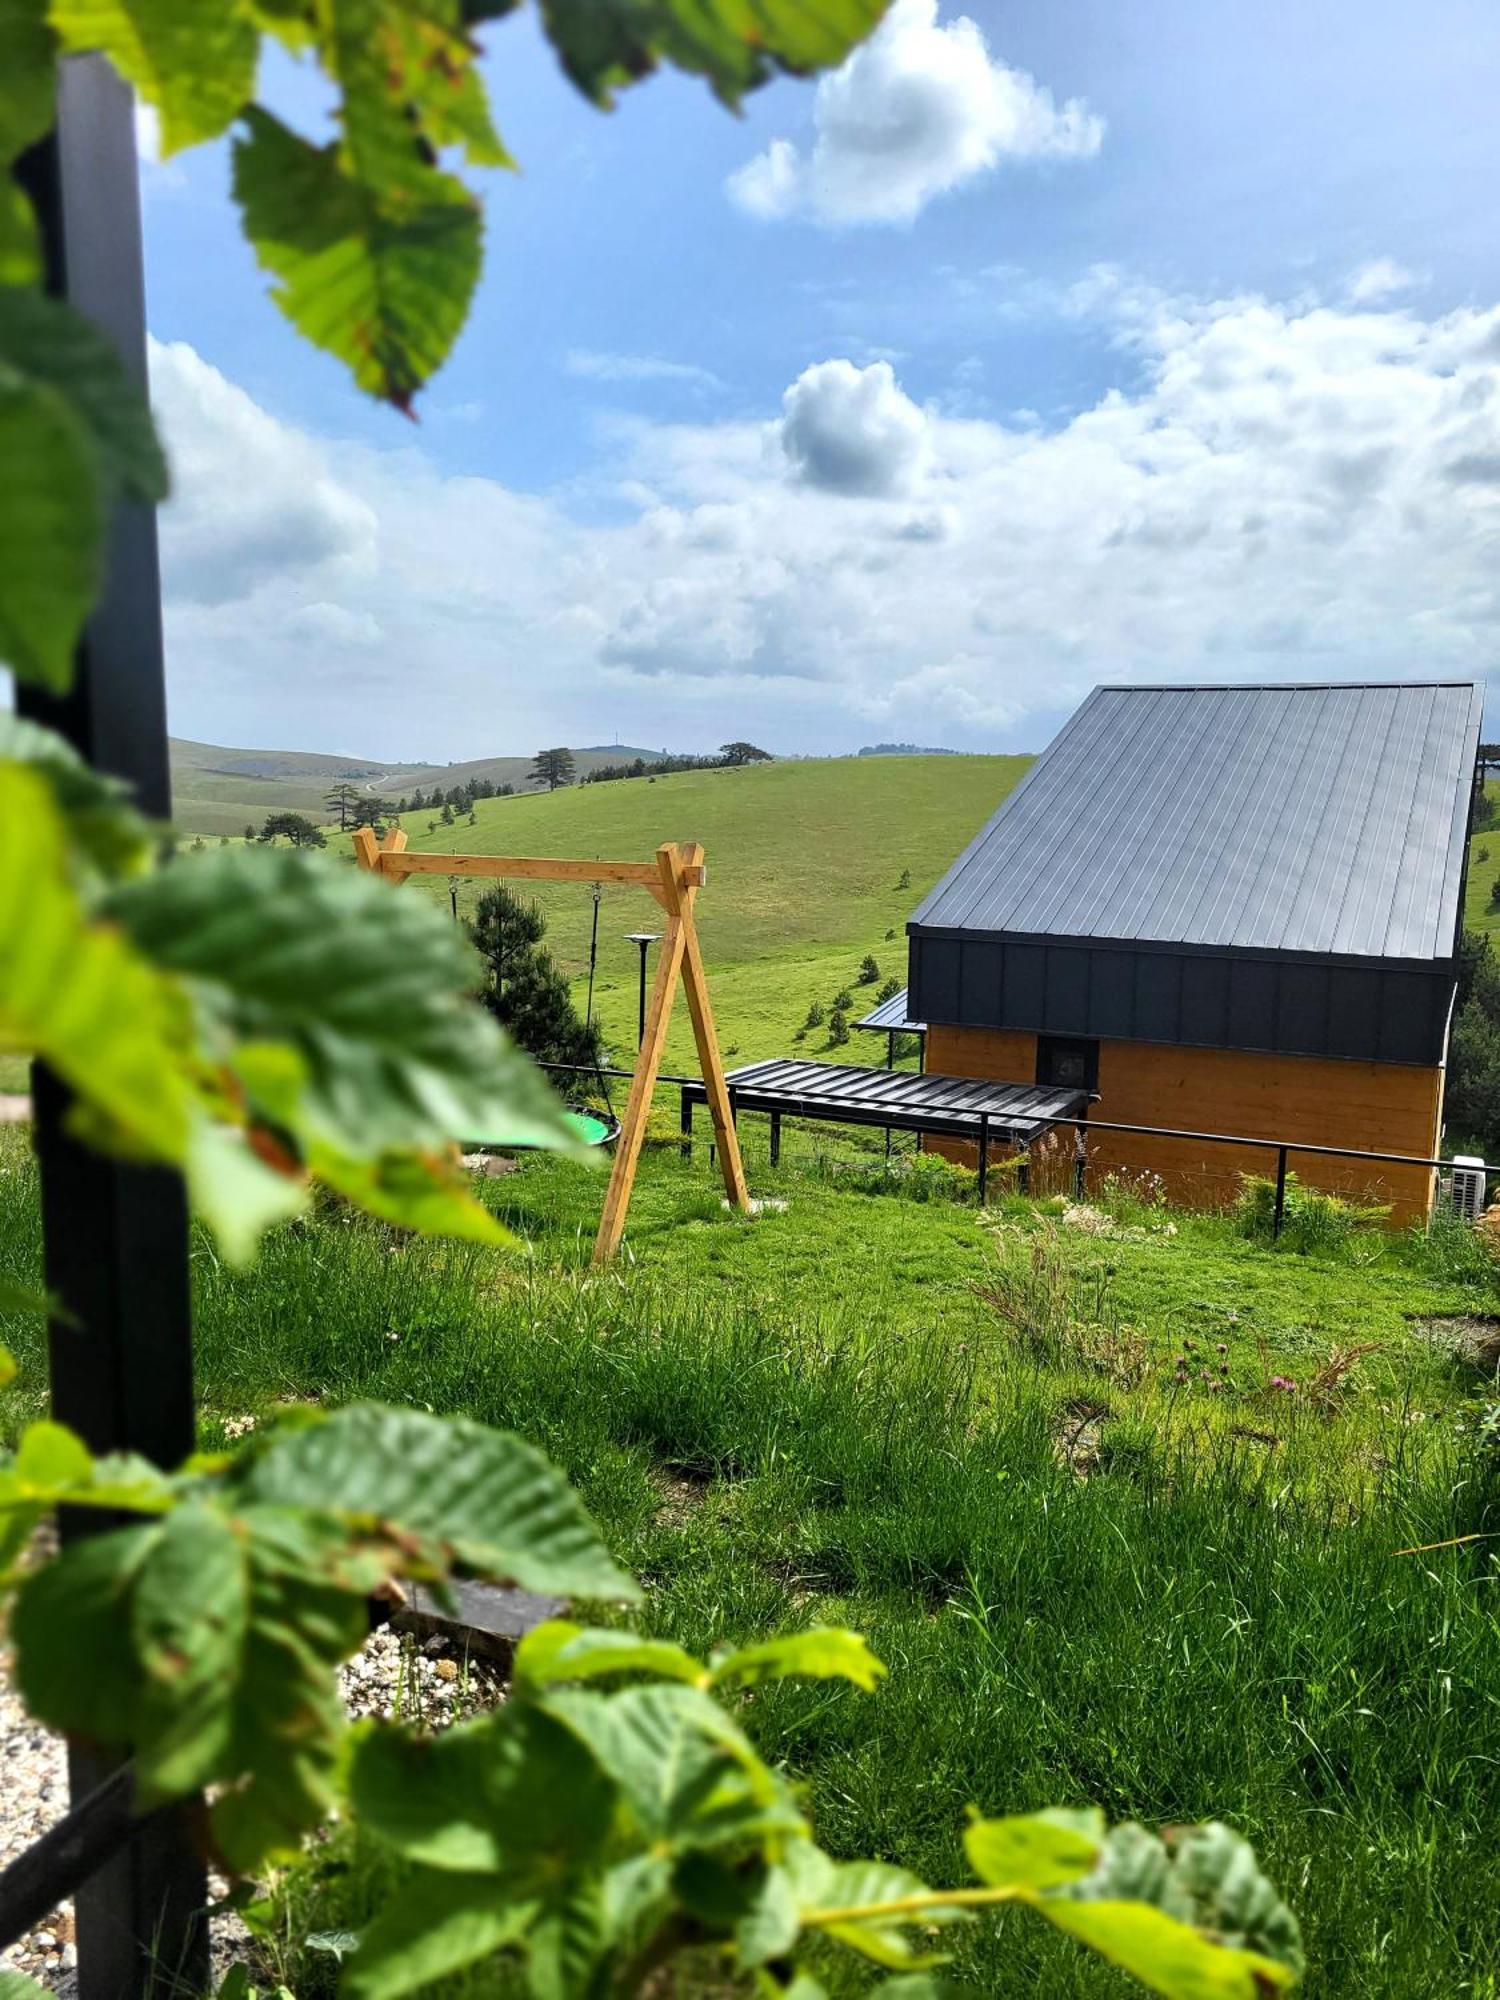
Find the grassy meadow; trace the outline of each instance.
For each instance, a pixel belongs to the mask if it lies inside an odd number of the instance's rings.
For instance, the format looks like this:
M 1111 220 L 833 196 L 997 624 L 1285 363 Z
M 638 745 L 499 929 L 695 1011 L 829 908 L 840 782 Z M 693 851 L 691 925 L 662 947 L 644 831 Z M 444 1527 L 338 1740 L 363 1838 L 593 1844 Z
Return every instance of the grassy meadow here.
M 623 1262 L 605 1275 L 586 1268 L 603 1183 L 587 1168 L 539 1159 L 483 1189 L 522 1241 L 511 1254 L 408 1239 L 334 1209 L 275 1232 L 253 1273 L 232 1273 L 200 1236 L 194 1254 L 203 1443 L 291 1398 L 387 1397 L 515 1427 L 566 1465 L 622 1558 L 647 1581 L 646 1624 L 697 1648 L 817 1621 L 862 1628 L 892 1669 L 879 1694 L 789 1686 L 758 1691 L 752 1722 L 803 1782 L 822 1836 L 841 1852 L 883 1855 L 951 1880 L 967 1804 L 993 1810 L 1089 1799 L 1154 1822 L 1222 1815 L 1251 1836 L 1303 1917 L 1315 1997 L 1500 1994 L 1497 1578 L 1500 1487 L 1484 1423 L 1495 1385 L 1426 1323 L 1489 1320 L 1500 1289 L 1470 1234 L 1354 1239 L 1314 1256 L 1257 1247 L 1224 1218 L 1174 1214 L 1106 1189 L 1095 1235 L 1063 1220 L 1061 1201 L 972 1206 L 972 1179 L 811 1128 L 772 1173 L 757 1120 L 745 1122 L 752 1187 L 787 1204 L 750 1221 L 724 1211 L 706 1158 L 648 1149 Z M 309 1932 L 360 1924 L 397 1886 L 347 1830 L 280 1883 L 279 1969 L 301 2000 L 332 1994 L 334 1961 L 302 1945 Z M 1017 1916 L 961 1936 L 955 1972 L 984 1990 L 1106 2000 L 1134 1989 Z M 15 1133 L 0 1136 L 0 1272 L 35 1281 L 35 1178 Z M 0 1325 L 24 1366 L 0 1413 L 7 1434 L 38 1401 L 42 1356 L 36 1328 Z M 490 1975 L 452 1988 L 475 1997 L 501 1990 Z
M 792 1041 L 814 999 L 826 1005 L 843 987 L 873 1005 L 874 990 L 852 987 L 862 956 L 873 952 L 883 974 L 906 980 L 906 917 L 1028 768 L 1026 757 L 917 756 L 789 762 L 575 787 L 478 803 L 473 827 L 463 815 L 449 828 L 429 814 L 408 814 L 403 822 L 413 849 L 648 860 L 663 840 L 701 840 L 709 873 L 696 910 L 722 1047 L 731 1063 L 788 1053 L 827 1054 L 825 1033 Z M 638 958 L 625 933 L 659 928 L 660 909 L 643 891 L 606 887 L 601 895 L 595 1008 L 609 1040 L 629 1064 L 636 1040 Z M 536 884 L 535 900 L 548 919 L 547 947 L 584 990 L 593 907 L 588 886 Z M 694 1048 L 685 1010 L 679 1008 L 666 1054 L 668 1069 L 692 1068 Z M 860 1037 L 844 1052 L 853 1059 L 880 1060 L 884 1046 Z M 447 881 L 424 879 L 404 892 L 448 898 Z M 472 909 L 486 883 L 459 884 L 459 913 Z

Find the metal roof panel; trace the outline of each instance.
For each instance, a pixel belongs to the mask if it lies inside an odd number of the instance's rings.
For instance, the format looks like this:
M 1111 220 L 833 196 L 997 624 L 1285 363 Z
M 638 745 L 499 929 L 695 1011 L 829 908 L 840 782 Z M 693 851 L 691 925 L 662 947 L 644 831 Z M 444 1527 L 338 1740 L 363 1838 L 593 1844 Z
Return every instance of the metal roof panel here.
M 1471 780 L 1482 715 L 1481 689 L 1466 681 L 1096 688 L 914 914 L 912 928 L 1113 940 L 1421 961 L 1450 959 L 1457 930 Z

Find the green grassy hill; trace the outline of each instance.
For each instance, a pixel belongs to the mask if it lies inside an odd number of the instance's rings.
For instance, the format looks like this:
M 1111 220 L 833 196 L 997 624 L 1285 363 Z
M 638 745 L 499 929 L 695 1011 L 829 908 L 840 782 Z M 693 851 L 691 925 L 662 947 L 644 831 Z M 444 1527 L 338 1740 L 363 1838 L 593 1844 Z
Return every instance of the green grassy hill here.
M 170 749 L 175 824 L 190 834 L 239 836 L 247 824 L 258 826 L 271 811 L 292 810 L 322 820 L 325 794 L 340 780 L 368 784 L 381 777 L 394 778 L 399 789 L 401 775 L 426 767 L 384 764 L 374 760 L 336 754 L 234 748 L 172 738 Z
M 1500 907 L 1492 907 L 1492 898 L 1500 904 L 1500 823 L 1474 835 L 1469 847 L 1464 920 L 1467 927 L 1494 935 L 1500 932 Z M 1500 787 L 1491 785 L 1486 788 L 1492 798 L 1500 798 Z
M 492 781 L 496 786 L 510 784 L 519 791 L 529 784 L 534 755 L 490 756 L 451 764 L 393 768 L 390 775 L 372 781 L 370 789 L 379 796 L 396 798 L 417 788 L 429 792 L 436 785 L 445 791 L 472 778 Z M 639 759 L 650 763 L 670 753 L 657 749 L 617 745 L 573 749 L 575 767 L 580 776 L 603 766 L 631 763 Z
M 1030 761 L 1026 757 L 906 756 L 795 762 L 582 787 L 479 803 L 475 824 L 434 825 L 432 814 L 406 816 L 411 847 L 439 851 L 649 859 L 661 840 L 701 840 L 709 877 L 697 907 L 723 1050 L 732 1062 L 791 1052 L 826 1055 L 824 1031 L 792 1040 L 814 998 L 826 1005 L 846 985 L 864 1012 L 876 989 L 852 986 L 862 955 L 872 951 L 883 974 L 906 980 L 905 921 L 918 901 L 1018 780 Z M 636 1037 L 637 956 L 625 932 L 658 929 L 661 911 L 643 892 L 606 888 L 601 897 L 596 1008 L 612 1044 L 628 1057 Z M 549 918 L 548 947 L 575 978 L 586 972 L 592 904 L 588 887 L 538 885 L 535 899 Z M 674 1021 L 666 1066 L 692 1067 L 692 1040 L 684 1009 Z M 860 1035 L 842 1052 L 853 1060 L 883 1060 L 884 1043 Z M 471 910 L 484 885 L 466 881 L 459 886 L 459 911 Z M 448 896 L 447 882 L 425 880 L 412 892 Z
M 471 776 L 521 788 L 529 782 L 532 755 L 497 756 L 450 764 L 394 763 L 338 754 L 234 748 L 173 738 L 170 745 L 175 825 L 186 834 L 241 836 L 247 823 L 258 827 L 270 811 L 294 810 L 321 821 L 326 793 L 342 779 L 360 785 L 382 800 L 394 800 L 413 791 L 465 784 Z M 662 753 L 630 746 L 600 746 L 573 751 L 580 774 L 606 765 L 658 756 Z

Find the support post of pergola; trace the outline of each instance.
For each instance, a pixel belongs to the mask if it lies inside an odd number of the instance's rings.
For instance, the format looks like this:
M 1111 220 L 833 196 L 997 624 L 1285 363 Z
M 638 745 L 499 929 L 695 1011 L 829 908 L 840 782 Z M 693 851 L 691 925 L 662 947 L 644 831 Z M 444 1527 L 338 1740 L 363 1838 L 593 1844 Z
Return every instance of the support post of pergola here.
M 52 1412 L 98 1452 L 130 1450 L 170 1468 L 190 1453 L 195 1441 L 187 1206 L 176 1172 L 109 1159 L 80 1144 L 66 1130 L 72 1094 L 39 1064 L 33 1074 L 36 1155 L 39 1161 L 46 1285 L 62 1310 L 48 1328 Z M 56 128 L 24 156 L 17 171 L 38 212 L 49 292 L 67 298 L 113 343 L 130 378 L 146 383 L 144 288 L 132 95 L 100 57 L 83 57 L 61 65 Z M 105 587 L 80 647 L 74 687 L 62 698 L 20 686 L 17 711 L 60 732 L 95 768 L 130 782 L 143 812 L 166 821 L 170 803 L 156 526 L 151 508 L 122 502 L 112 520 Z M 115 2000 L 208 1990 L 207 1879 L 185 1806 L 153 1816 L 76 1895 L 79 2000 Z M 119 1761 L 71 1744 L 68 1775 L 75 1802 L 93 1791 Z M 65 1538 L 115 1525 L 107 1518 L 63 1520 Z

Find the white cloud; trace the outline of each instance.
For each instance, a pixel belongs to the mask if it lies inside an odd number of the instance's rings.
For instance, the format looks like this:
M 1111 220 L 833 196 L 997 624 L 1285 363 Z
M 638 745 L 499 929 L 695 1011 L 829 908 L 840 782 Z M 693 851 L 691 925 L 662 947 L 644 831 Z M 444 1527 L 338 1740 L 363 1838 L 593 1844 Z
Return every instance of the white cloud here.
M 1098 153 L 1105 122 L 1077 98 L 1058 106 L 1050 91 L 1027 74 L 992 57 L 979 26 L 965 15 L 938 26 L 936 0 L 896 0 L 877 31 L 835 72 L 820 80 L 813 104 L 814 139 L 809 155 L 781 137 L 729 177 L 727 191 L 738 206 L 763 221 L 799 214 L 831 224 L 909 223 L 931 199 L 994 167 L 1001 159 L 1082 158 Z
M 601 715 L 634 740 L 692 745 L 734 730 L 789 748 L 856 742 L 868 734 L 985 743 L 1029 714 L 1054 718 L 1097 679 L 1484 675 L 1500 650 L 1500 306 L 1438 315 L 1260 298 L 1168 299 L 1126 282 L 1094 283 L 1091 309 L 1122 350 L 1119 386 L 1064 421 L 962 417 L 917 407 L 888 368 L 836 356 L 805 371 L 758 421 L 619 424 L 581 509 L 440 471 L 419 449 L 381 450 L 314 439 L 273 418 L 186 349 L 156 350 L 153 362 L 179 489 L 162 518 L 174 726 L 207 740 L 319 742 L 355 753 L 448 756 L 600 734 Z
M 678 382 L 701 388 L 721 387 L 720 378 L 705 367 L 650 355 L 622 354 L 575 349 L 568 352 L 564 362 L 565 372 L 576 377 L 614 383 L 664 381 Z
M 1423 281 L 1390 257 L 1380 257 L 1364 264 L 1352 274 L 1347 286 L 1347 297 L 1352 303 L 1361 304 L 1378 302 L 1412 289 Z
M 166 434 L 176 496 L 165 551 L 166 586 L 174 598 L 213 605 L 246 598 L 264 585 L 284 588 L 289 580 L 325 573 L 350 580 L 374 570 L 378 525 L 372 509 L 330 476 L 325 449 L 306 434 L 276 420 L 184 343 L 151 343 L 152 394 Z
M 898 386 L 889 362 L 880 361 L 862 369 L 843 358 L 809 366 L 785 394 L 780 435 L 783 451 L 801 480 L 834 493 L 890 497 L 908 492 L 920 475 L 928 456 L 928 421 Z

